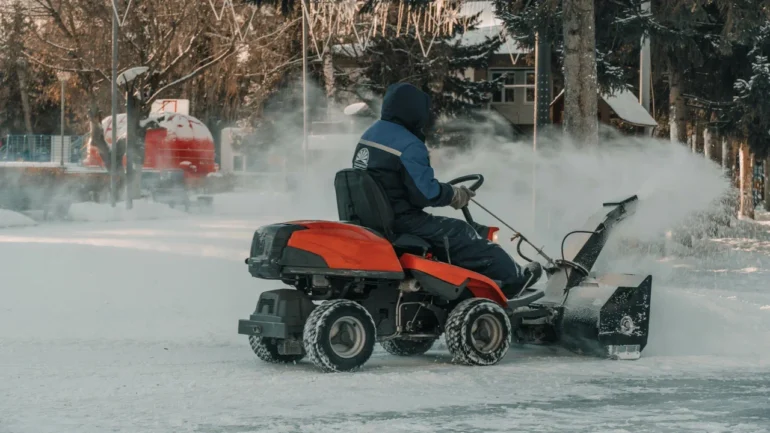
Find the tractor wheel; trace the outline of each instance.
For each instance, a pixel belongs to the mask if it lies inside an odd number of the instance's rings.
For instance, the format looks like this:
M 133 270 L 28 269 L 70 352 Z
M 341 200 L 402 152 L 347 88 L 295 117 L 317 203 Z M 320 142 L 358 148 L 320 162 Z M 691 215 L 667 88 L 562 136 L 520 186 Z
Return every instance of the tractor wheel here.
M 398 356 L 408 356 L 421 355 L 427 352 L 433 345 L 436 339 L 415 340 L 394 339 L 381 342 L 381 346 L 389 353 Z
M 265 339 L 261 337 L 253 336 L 249 336 L 249 342 L 252 349 L 259 359 L 265 362 L 272 363 L 296 363 L 306 356 L 303 354 L 298 354 L 284 355 L 279 353 L 277 346 L 273 339 Z
M 348 300 L 341 299 L 328 301 L 314 309 L 306 321 L 304 328 L 304 346 L 310 360 L 318 367 L 327 372 L 336 372 L 353 370 L 363 365 L 371 357 L 376 339 L 376 333 L 373 320 L 368 311 L 358 303 Z
M 448 348 L 455 361 L 467 365 L 493 365 L 498 363 L 505 355 L 510 347 L 512 336 L 511 324 L 509 318 L 501 306 L 491 300 L 480 298 L 472 298 L 461 302 L 450 312 L 445 328 L 445 337 Z

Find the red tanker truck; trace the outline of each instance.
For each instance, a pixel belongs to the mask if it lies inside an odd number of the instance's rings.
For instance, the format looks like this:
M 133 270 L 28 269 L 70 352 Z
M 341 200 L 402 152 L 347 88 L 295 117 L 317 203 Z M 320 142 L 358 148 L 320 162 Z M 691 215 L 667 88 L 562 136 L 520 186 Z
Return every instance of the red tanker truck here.
M 152 113 L 147 120 L 156 123 L 157 127 L 147 130 L 145 138 L 145 160 L 143 169 L 153 171 L 167 171 L 180 170 L 184 175 L 185 183 L 190 187 L 202 187 L 210 174 L 218 172 L 219 168 L 215 161 L 215 149 L 212 135 L 203 122 L 191 116 L 179 113 L 164 113 Z M 83 162 L 84 166 L 99 167 L 105 166 L 97 149 L 88 142 L 87 155 Z M 126 114 L 118 114 L 117 119 L 117 135 L 118 139 L 124 138 L 126 133 Z M 112 117 L 107 117 L 102 122 L 106 140 L 108 145 L 112 147 Z

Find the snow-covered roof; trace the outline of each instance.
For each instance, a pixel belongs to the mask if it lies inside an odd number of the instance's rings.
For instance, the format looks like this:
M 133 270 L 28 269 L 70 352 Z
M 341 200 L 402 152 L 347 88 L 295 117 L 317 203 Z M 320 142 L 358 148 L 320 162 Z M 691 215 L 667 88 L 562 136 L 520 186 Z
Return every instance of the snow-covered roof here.
M 478 28 L 482 28 L 496 26 L 500 26 L 504 23 L 495 15 L 495 10 L 493 2 L 488 0 L 467 0 L 462 3 L 459 13 L 460 16 L 471 16 L 480 13 L 479 19 Z
M 504 31 L 504 27 L 501 25 L 494 25 L 474 29 L 463 33 L 461 37 L 461 45 L 472 45 L 484 42 L 485 38 L 492 38 L 498 36 Z M 520 46 L 516 41 L 509 37 L 505 37 L 504 42 L 495 53 L 498 54 L 525 54 L 529 51 Z
M 639 102 L 637 97 L 627 89 L 623 91 L 619 91 L 613 94 L 600 94 L 601 99 L 606 102 L 619 118 L 628 123 L 637 126 L 646 126 L 655 127 L 659 125 L 655 120 Z M 552 105 L 558 100 L 563 97 L 564 89 L 554 99 L 550 105 Z
M 659 126 L 655 120 L 639 102 L 637 97 L 629 91 L 625 90 L 612 95 L 602 95 L 603 99 L 618 116 L 627 122 L 639 126 Z

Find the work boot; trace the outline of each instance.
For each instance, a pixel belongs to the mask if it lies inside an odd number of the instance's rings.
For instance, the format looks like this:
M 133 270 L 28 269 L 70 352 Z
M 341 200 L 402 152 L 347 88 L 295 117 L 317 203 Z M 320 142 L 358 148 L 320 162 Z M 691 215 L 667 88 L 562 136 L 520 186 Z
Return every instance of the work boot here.
M 538 282 L 541 277 L 542 277 L 543 271 L 542 265 L 538 261 L 534 261 L 527 264 L 524 268 L 523 273 L 527 280 L 522 290 L 532 286 L 533 285 Z
M 518 297 L 525 289 L 535 284 L 542 277 L 543 269 L 539 262 L 532 262 L 523 267 L 522 273 L 524 282 L 523 285 L 520 279 L 516 284 L 504 284 L 501 288 L 506 298 L 511 299 Z

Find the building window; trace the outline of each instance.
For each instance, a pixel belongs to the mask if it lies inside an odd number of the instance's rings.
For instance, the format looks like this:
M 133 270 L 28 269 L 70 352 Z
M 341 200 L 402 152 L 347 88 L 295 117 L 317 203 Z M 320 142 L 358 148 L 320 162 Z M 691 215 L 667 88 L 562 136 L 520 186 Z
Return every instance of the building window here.
M 492 81 L 497 80 L 504 76 L 503 81 L 503 86 L 494 92 L 492 96 L 492 102 L 497 103 L 511 103 L 515 102 L 515 71 L 496 71 L 492 72 L 491 77 Z
M 536 77 L 534 71 L 526 71 L 526 83 L 527 87 L 526 88 L 525 101 L 529 103 L 535 101 L 535 91 Z

